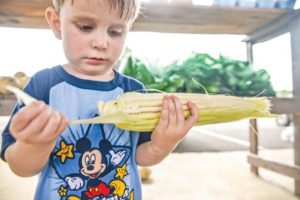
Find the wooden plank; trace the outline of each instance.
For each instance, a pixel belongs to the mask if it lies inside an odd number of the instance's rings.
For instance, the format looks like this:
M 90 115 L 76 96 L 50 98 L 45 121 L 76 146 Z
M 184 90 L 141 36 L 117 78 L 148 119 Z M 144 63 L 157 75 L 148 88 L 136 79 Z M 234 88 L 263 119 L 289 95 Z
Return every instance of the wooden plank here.
M 48 28 L 48 25 L 46 21 L 44 16 L 44 12 L 47 7 L 51 5 L 51 1 L 26 0 L 24 1 L 6 0 L 2 0 L 0 8 L 0 26 L 12 27 L 25 28 Z
M 292 98 L 282 98 L 272 97 L 274 98 L 270 98 L 272 106 L 271 107 L 271 113 L 276 114 L 287 114 L 300 113 L 300 98 L 296 97 Z
M 300 98 L 300 56 L 299 58 L 300 52 L 300 16 L 299 16 L 291 22 L 291 44 L 292 66 L 293 88 L 293 96 L 297 98 Z M 293 118 L 294 122 L 294 161 L 296 165 L 300 165 L 300 115 L 298 114 L 294 114 Z M 299 198 L 300 196 L 300 180 L 296 180 L 295 183 L 295 193 Z
M 253 154 L 249 154 L 247 159 L 250 164 L 255 166 L 260 167 L 276 172 L 293 178 L 299 181 L 300 181 L 300 166 L 297 166 L 279 163 L 279 162 L 269 160 L 258 156 Z
M 164 4 L 160 5 L 150 4 L 144 4 L 145 8 L 145 15 L 141 15 L 133 26 L 134 30 L 166 32 L 196 33 L 217 34 L 246 34 L 248 33 L 269 21 L 280 16 L 286 12 L 285 10 L 265 9 L 254 9 L 234 7 L 223 7 L 215 6 L 209 7 L 205 6 L 179 5 L 172 5 Z
M 290 10 L 292 11 L 286 13 L 278 18 L 275 18 L 267 23 L 249 33 L 244 41 L 254 43 L 264 42 L 266 41 L 274 38 L 285 33 L 289 32 L 292 20 L 297 19 L 300 15 L 300 9 L 296 10 Z
M 287 12 L 286 10 L 276 9 L 259 9 L 234 7 L 206 6 L 195 6 L 188 3 L 175 3 L 171 4 L 161 3 L 143 3 L 142 6 L 144 9 L 133 26 L 133 31 L 150 31 L 165 32 L 188 33 L 234 34 L 247 34 L 268 22 L 282 15 Z M 0 13 L 0 26 L 15 27 L 40 28 L 49 28 L 44 17 L 44 10 L 49 6 L 51 1 L 41 0 L 25 0 L 21 1 L 11 0 L 1 0 Z

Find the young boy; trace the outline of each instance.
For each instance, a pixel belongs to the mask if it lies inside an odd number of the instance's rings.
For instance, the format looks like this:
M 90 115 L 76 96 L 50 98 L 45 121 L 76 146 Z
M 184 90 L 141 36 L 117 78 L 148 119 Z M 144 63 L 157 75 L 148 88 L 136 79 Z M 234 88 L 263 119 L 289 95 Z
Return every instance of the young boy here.
M 115 199 L 142 199 L 140 179 L 136 165 L 147 166 L 158 163 L 162 160 L 172 151 L 193 125 L 199 116 L 195 104 L 189 103 L 192 115 L 188 118 L 184 119 L 181 102 L 175 96 L 165 96 L 160 120 L 152 133 L 139 133 L 121 130 L 111 124 L 69 125 L 67 119 L 75 119 L 90 118 L 98 115 L 97 102 L 112 100 L 125 92 L 132 91 L 139 91 L 144 88 L 143 84 L 129 77 L 122 75 L 113 68 L 119 58 L 122 51 L 127 33 L 139 10 L 139 1 L 132 0 L 53 0 L 54 8 L 48 8 L 45 13 L 48 22 L 56 37 L 62 40 L 65 54 L 69 63 L 40 71 L 32 77 L 24 90 L 35 98 L 40 99 L 27 106 L 17 105 L 9 124 L 4 131 L 1 158 L 7 162 L 13 172 L 20 176 L 32 176 L 40 173 L 35 199 L 39 200 L 56 199 Z

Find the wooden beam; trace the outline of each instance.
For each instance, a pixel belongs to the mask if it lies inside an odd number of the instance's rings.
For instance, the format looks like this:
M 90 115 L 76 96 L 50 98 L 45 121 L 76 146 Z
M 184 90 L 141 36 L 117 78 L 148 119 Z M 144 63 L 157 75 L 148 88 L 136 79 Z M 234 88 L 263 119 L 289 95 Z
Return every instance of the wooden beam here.
M 292 64 L 292 68 L 293 88 L 293 96 L 296 98 L 300 98 L 300 56 L 299 58 L 300 52 L 300 14 L 298 17 L 294 19 L 291 23 L 291 46 Z M 293 118 L 294 124 L 294 160 L 296 165 L 300 165 L 300 117 L 299 112 L 298 114 L 294 114 Z M 295 183 L 295 193 L 299 198 L 300 196 L 300 180 L 296 180 Z
M 267 23 L 261 26 L 249 33 L 244 41 L 254 43 L 258 43 L 267 41 L 285 33 L 289 32 L 291 24 L 291 21 L 299 17 L 300 15 L 300 9 L 296 10 L 292 10 L 277 18 L 275 18 Z
M 223 34 L 247 34 L 258 27 L 285 13 L 287 11 L 272 9 L 254 9 L 235 7 L 205 6 L 198 6 L 186 4 L 163 4 L 159 5 L 150 3 L 144 4 L 145 10 L 145 14 L 140 16 L 133 26 L 134 30 L 146 31 L 145 30 L 151 31 L 166 32 L 189 33 Z
M 47 7 L 51 6 L 51 0 L 47 1 L 29 0 L 18 1 L 14 0 L 1 0 L 0 13 L 0 26 L 10 27 L 29 28 L 48 28 L 48 25 L 46 21 L 44 16 L 44 12 Z
M 270 98 L 272 106 L 271 109 L 271 113 L 276 114 L 287 114 L 300 113 L 300 98 L 295 97 L 293 98 L 282 98 L 272 97 L 274 98 Z
M 150 31 L 165 32 L 188 33 L 225 34 L 246 34 L 268 22 L 282 15 L 288 11 L 280 9 L 260 9 L 233 7 L 207 6 L 203 6 L 193 5 L 189 3 L 175 3 L 143 3 L 142 5 L 143 9 L 141 14 L 133 25 L 133 31 Z M 0 13 L 0 26 L 13 27 L 40 28 L 49 28 L 44 17 L 44 10 L 50 5 L 51 1 L 45 0 L 25 0 L 21 1 L 13 0 L 1 0 Z
M 249 154 L 247 159 L 250 164 L 255 166 L 260 167 L 276 172 L 293 178 L 296 180 L 300 181 L 300 166 L 296 166 L 292 165 L 284 164 L 274 161 L 269 160 L 258 156 L 253 154 Z

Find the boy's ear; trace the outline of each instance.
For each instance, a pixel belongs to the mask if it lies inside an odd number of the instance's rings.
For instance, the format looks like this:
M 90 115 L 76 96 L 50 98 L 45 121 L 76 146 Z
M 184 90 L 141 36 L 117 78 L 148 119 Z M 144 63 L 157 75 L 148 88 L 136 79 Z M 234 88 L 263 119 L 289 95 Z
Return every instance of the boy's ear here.
M 59 15 L 55 9 L 51 7 L 48 7 L 45 12 L 45 16 L 48 23 L 50 27 L 54 33 L 57 38 L 59 39 L 63 38 L 61 36 L 61 25 Z

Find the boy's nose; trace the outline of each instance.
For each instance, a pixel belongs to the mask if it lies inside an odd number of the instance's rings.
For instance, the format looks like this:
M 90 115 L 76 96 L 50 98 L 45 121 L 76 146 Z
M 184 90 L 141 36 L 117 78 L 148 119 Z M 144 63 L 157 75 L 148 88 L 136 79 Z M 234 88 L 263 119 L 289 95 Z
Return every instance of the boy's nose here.
M 99 33 L 101 34 L 96 34 L 92 40 L 91 43 L 92 48 L 100 50 L 105 50 L 108 46 L 108 38 L 107 34 L 103 33 Z

